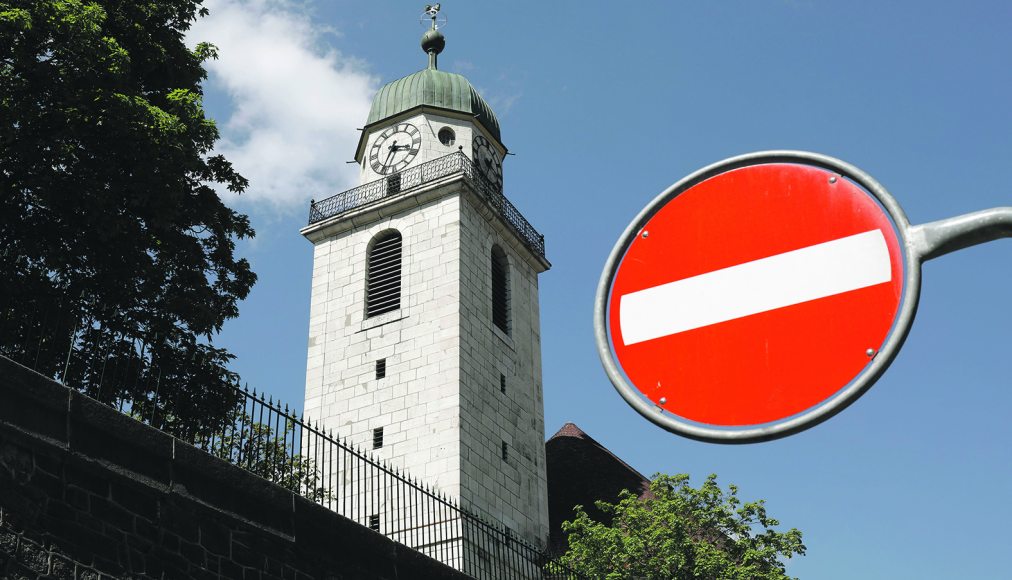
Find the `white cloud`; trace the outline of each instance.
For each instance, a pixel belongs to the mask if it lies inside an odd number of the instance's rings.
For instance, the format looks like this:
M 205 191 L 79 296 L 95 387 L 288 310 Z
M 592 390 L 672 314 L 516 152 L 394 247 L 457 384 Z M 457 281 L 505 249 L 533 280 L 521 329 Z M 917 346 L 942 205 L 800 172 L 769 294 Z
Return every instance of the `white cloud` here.
M 359 134 L 355 129 L 364 123 L 378 80 L 368 73 L 363 63 L 324 44 L 325 37 L 333 31 L 315 23 L 306 11 L 288 0 L 207 0 L 210 15 L 197 21 L 186 37 L 190 46 L 205 40 L 219 47 L 219 59 L 205 63 L 210 73 L 210 85 L 204 89 L 224 91 L 232 103 L 228 118 L 218 120 L 222 138 L 215 147 L 250 181 L 250 187 L 241 195 L 239 203 L 261 205 L 270 210 L 285 212 L 303 209 L 311 196 L 320 199 L 356 185 L 358 166 L 344 163 L 352 158 Z M 237 203 L 232 194 L 223 193 L 228 203 Z

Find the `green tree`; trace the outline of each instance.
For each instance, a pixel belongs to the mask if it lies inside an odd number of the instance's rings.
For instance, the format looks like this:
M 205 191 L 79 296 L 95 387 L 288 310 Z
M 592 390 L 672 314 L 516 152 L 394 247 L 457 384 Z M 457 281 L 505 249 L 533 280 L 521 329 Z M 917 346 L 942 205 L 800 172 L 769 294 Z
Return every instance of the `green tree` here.
M 315 502 L 323 503 L 332 502 L 335 498 L 331 489 L 323 485 L 323 474 L 314 460 L 294 451 L 296 428 L 295 422 L 286 418 L 277 433 L 268 425 L 257 423 L 247 414 L 235 419 L 233 424 L 236 428 L 225 430 L 224 434 L 205 442 L 198 442 L 211 454 L 228 461 Z
M 713 474 L 697 489 L 689 485 L 689 475 L 656 475 L 642 499 L 627 491 L 621 493 L 617 503 L 596 502 L 597 507 L 612 519 L 610 523 L 594 522 L 579 505 L 573 520 L 563 523 L 563 530 L 568 533 L 569 548 L 560 561 L 589 578 L 626 579 L 731 580 L 779 580 L 788 578 L 781 557 L 788 558 L 806 553 L 801 532 L 796 529 L 780 532 L 773 529 L 780 523 L 767 515 L 763 501 L 741 503 L 736 486 L 730 485 L 726 493 L 718 484 Z
M 246 297 L 256 278 L 246 260 L 235 257 L 235 241 L 255 235 L 247 217 L 225 206 L 215 191 L 216 186 L 240 193 L 248 184 L 224 158 L 211 152 L 219 133 L 202 108 L 203 63 L 216 55 L 213 46 L 204 43 L 190 51 L 182 40 L 193 20 L 207 13 L 197 0 L 26 0 L 0 3 L 0 353 L 26 361 L 42 373 L 76 379 L 81 389 L 104 400 L 146 401 L 158 389 L 171 393 L 179 410 L 191 410 L 190 423 L 227 412 L 235 401 L 229 386 L 237 377 L 225 367 L 233 355 L 210 343 L 226 319 L 238 316 L 237 303 Z M 111 368 L 133 369 L 116 375 Z

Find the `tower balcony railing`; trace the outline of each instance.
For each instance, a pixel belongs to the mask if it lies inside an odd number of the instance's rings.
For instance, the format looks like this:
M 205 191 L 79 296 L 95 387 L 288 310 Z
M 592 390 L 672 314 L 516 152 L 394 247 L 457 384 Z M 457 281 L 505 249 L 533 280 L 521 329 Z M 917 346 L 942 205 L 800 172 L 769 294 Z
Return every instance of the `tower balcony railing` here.
M 349 190 L 319 201 L 313 200 L 310 205 L 309 225 L 381 202 L 395 196 L 406 194 L 415 188 L 460 173 L 471 186 L 498 214 L 514 231 L 525 245 L 541 258 L 545 258 L 545 238 L 532 226 L 515 206 L 506 198 L 501 189 L 489 181 L 474 162 L 461 152 L 455 152 Z

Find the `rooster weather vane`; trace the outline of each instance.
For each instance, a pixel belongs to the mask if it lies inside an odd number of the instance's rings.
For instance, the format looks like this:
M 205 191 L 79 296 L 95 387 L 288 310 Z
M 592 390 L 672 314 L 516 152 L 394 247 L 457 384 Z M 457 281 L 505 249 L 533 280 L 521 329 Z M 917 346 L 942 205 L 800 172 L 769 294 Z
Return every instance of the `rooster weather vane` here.
M 422 24 L 427 24 L 426 19 L 431 20 L 431 25 L 432 29 L 440 29 L 446 22 L 446 17 L 439 15 L 441 6 L 438 2 L 437 4 L 426 4 L 421 19 Z

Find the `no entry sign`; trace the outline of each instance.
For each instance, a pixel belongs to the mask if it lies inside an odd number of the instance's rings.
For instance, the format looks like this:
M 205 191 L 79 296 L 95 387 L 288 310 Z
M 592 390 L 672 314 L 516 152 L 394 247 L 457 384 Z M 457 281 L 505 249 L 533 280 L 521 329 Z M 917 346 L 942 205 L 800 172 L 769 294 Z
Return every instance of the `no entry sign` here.
M 904 280 L 902 251 L 891 219 L 870 194 L 831 171 L 809 166 L 781 163 L 748 166 L 724 172 L 686 189 L 659 209 L 645 224 L 629 246 L 614 278 L 608 312 L 614 350 L 626 374 L 650 400 L 671 413 L 702 423 L 731 426 L 764 424 L 795 415 L 829 398 L 865 369 L 887 338 L 900 305 Z
M 694 438 L 731 442 L 770 439 L 798 431 L 839 411 L 867 389 L 894 357 L 911 323 L 919 287 L 919 261 L 910 253 L 905 237 L 908 224 L 901 210 L 882 187 L 854 167 L 824 156 L 791 152 L 771 152 L 730 159 L 689 176 L 658 197 L 633 221 L 617 245 L 602 278 L 595 315 L 602 361 L 620 392 L 641 413 L 669 429 Z
M 730 443 L 761 441 L 789 435 L 823 421 L 852 403 L 878 379 L 898 353 L 914 319 L 919 294 L 921 263 L 956 250 L 1012 235 L 1012 207 L 994 208 L 912 227 L 898 204 L 878 182 L 852 165 L 824 155 L 795 151 L 769 151 L 729 158 L 688 176 L 658 196 L 630 223 L 607 260 L 595 300 L 594 325 L 598 351 L 608 376 L 624 399 L 643 416 L 674 433 L 701 440 Z

